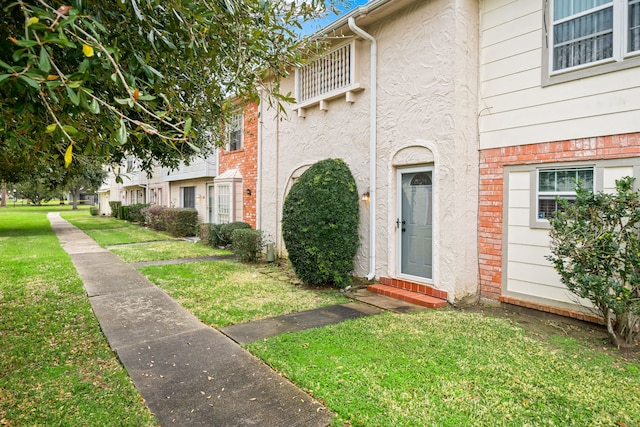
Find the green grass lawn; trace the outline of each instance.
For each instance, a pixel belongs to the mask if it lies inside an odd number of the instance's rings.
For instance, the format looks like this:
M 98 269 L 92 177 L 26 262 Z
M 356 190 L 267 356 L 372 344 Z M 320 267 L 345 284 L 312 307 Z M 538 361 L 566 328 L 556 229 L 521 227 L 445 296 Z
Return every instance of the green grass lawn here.
M 413 314 L 387 313 L 314 330 L 279 336 L 248 345 L 248 349 L 323 402 L 339 416 L 335 425 L 370 426 L 640 426 L 640 364 L 626 362 L 573 340 L 565 340 L 559 347 L 527 336 L 522 328 L 505 319 L 444 309 Z
M 627 360 L 601 343 L 565 336 L 555 327 L 553 333 L 531 332 L 509 319 L 447 309 L 410 314 L 386 313 L 317 329 L 279 336 L 248 345 L 248 349 L 327 405 L 337 416 L 335 426 L 585 426 L 640 427 L 640 364 L 635 353 Z M 43 211 L 21 212 L 0 210 L 0 332 L 3 358 L 0 362 L 0 425 L 148 425 L 153 422 L 101 334 L 73 268 L 48 226 Z M 287 270 L 271 265 L 220 261 L 140 268 L 142 272 L 203 321 L 217 327 L 345 301 L 342 293 L 308 288 L 293 284 Z M 156 242 L 128 247 L 109 247 L 131 262 L 146 257 L 179 258 L 187 247 L 135 232 L 135 225 L 75 212 L 63 214 L 88 232 L 101 231 L 100 243 L 129 239 L 128 243 Z
M 0 209 L 0 425 L 19 426 L 107 426 L 135 426 L 156 425 L 154 421 L 123 368 L 109 347 L 92 312 L 82 284 L 67 254 L 63 251 L 46 218 L 46 212 L 70 209 L 67 205 L 45 207 L 11 207 Z
M 313 289 L 293 285 L 288 278 L 281 276 L 275 266 L 243 264 L 233 261 L 217 261 L 185 264 L 143 267 L 139 269 L 142 273 L 205 323 L 215 327 L 222 327 L 238 323 L 311 309 L 334 304 L 344 303 L 349 301 L 343 294 L 333 289 Z
M 75 211 L 73 212 L 65 212 L 60 216 L 82 230 L 91 237 L 103 247 L 115 245 L 166 240 L 177 240 L 168 234 L 145 228 L 136 224 L 110 217 L 93 216 L 81 211 Z

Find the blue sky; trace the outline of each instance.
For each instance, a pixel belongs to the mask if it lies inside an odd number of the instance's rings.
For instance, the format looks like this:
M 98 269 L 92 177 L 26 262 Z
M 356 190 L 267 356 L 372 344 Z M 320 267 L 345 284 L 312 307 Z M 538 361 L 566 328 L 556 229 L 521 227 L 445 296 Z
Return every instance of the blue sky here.
M 322 28 L 335 20 L 339 17 L 356 7 L 365 4 L 369 0 L 347 0 L 344 2 L 348 3 L 348 4 L 340 8 L 340 13 L 336 14 L 333 13 L 327 14 L 327 16 L 310 21 L 306 22 L 303 26 L 303 34 L 311 34 L 316 31 Z

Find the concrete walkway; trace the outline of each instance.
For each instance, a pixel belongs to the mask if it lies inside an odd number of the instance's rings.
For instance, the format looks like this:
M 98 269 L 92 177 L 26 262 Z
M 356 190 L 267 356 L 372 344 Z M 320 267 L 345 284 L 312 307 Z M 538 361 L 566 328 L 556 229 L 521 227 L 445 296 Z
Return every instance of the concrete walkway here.
M 202 323 L 128 264 L 98 245 L 88 236 L 55 213 L 47 215 L 64 249 L 69 253 L 88 294 L 93 310 L 110 345 L 117 354 L 150 409 L 161 425 L 197 426 L 326 427 L 333 416 L 325 407 L 247 352 L 228 337 Z

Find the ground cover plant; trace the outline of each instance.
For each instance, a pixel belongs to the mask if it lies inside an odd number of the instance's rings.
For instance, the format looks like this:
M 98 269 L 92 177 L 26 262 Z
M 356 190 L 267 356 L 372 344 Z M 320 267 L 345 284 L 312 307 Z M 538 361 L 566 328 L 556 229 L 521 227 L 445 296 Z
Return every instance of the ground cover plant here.
M 248 345 L 248 349 L 322 401 L 338 415 L 334 425 L 367 426 L 539 426 L 640 426 L 640 364 L 610 356 L 581 342 L 567 338 L 555 344 L 528 336 L 522 328 L 505 319 L 447 310 L 411 314 L 387 313 L 318 329 L 283 335 Z
M 232 261 L 215 261 L 173 265 L 140 267 L 139 271 L 205 323 L 215 327 L 222 327 L 234 324 L 342 303 L 350 301 L 336 289 L 315 289 L 292 284 L 288 276 L 280 272 L 277 266 L 267 265 L 248 265 Z
M 71 426 L 78 425 L 147 426 L 156 425 L 154 421 L 115 355 L 110 349 L 93 314 L 82 284 L 68 256 L 62 249 L 46 218 L 47 210 L 71 209 L 59 206 L 37 208 L 25 206 L 18 208 L 5 208 L 0 210 L 0 425 L 17 426 Z M 86 209 L 84 215 L 90 216 Z

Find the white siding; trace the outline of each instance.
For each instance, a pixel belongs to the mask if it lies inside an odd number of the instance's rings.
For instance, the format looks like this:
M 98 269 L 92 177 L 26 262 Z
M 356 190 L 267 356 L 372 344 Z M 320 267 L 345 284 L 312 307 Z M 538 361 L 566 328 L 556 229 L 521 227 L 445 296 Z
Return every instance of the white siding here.
M 640 80 L 638 67 L 542 87 L 543 43 L 543 1 L 533 0 L 485 0 L 480 2 L 480 114 L 479 123 L 481 149 L 633 132 L 640 131 Z
M 605 169 L 603 175 L 603 187 L 602 191 L 610 193 L 615 193 L 615 181 L 620 179 L 626 176 L 633 176 L 633 167 L 629 166 L 624 167 L 614 167 Z
M 557 274 L 545 257 L 550 254 L 548 229 L 530 228 L 531 205 L 533 188 L 530 170 L 508 172 L 508 208 L 505 227 L 506 233 L 505 282 L 502 293 L 524 295 L 528 298 L 533 297 L 556 301 L 566 304 L 571 304 L 573 299 L 559 279 Z

